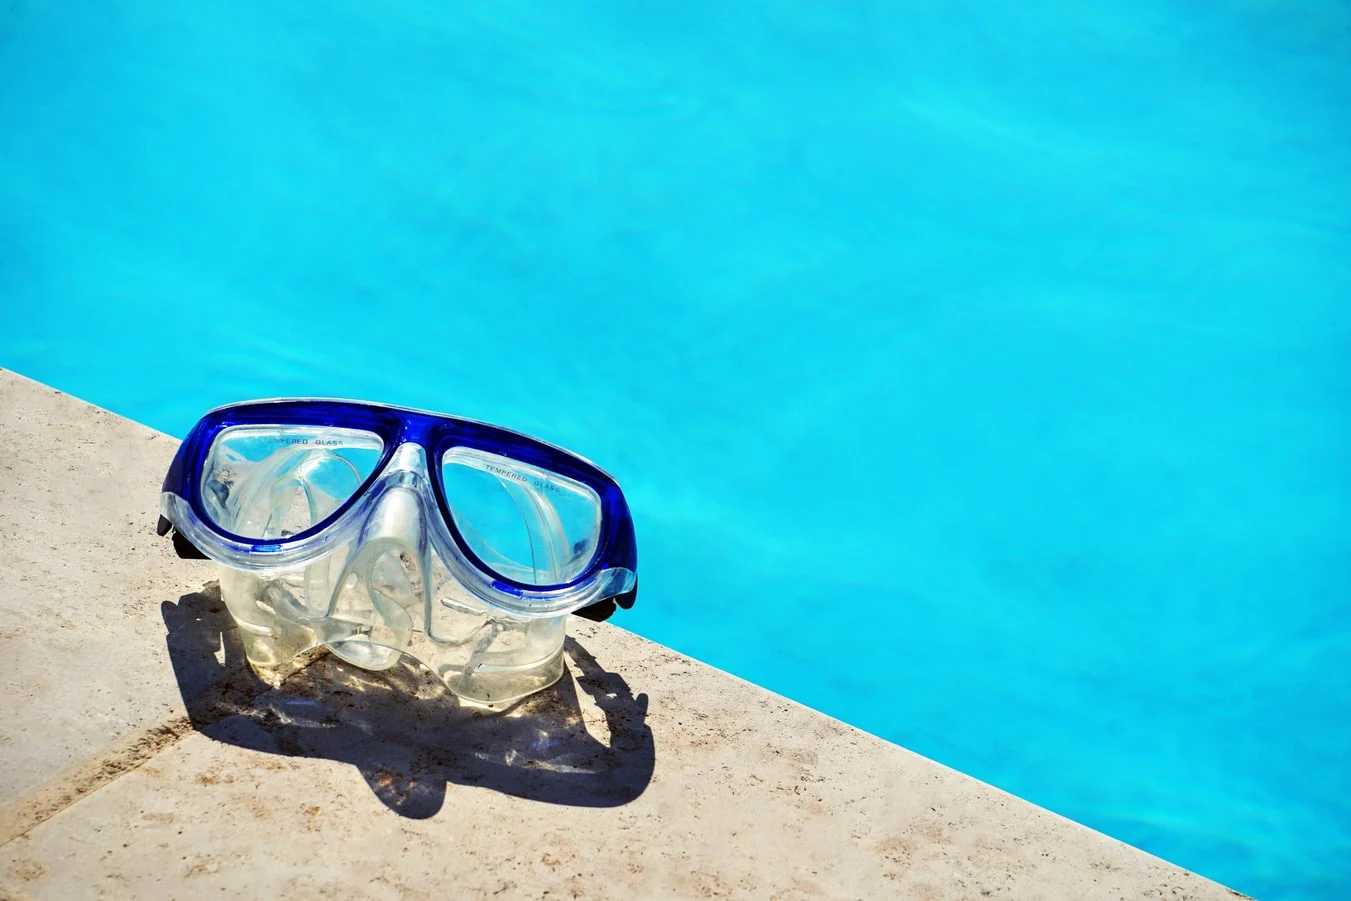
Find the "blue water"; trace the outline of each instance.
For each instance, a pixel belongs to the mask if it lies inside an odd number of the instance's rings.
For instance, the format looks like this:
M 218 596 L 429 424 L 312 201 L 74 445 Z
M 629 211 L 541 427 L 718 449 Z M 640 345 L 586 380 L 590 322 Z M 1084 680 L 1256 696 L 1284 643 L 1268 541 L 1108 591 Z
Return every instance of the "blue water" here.
M 592 457 L 620 478 L 636 511 L 643 596 L 621 624 L 1250 893 L 1269 899 L 1351 898 L 1351 6 L 1341 0 L 1189 2 L 1182 0 L 736 4 L 705 2 L 100 2 L 0 0 L 0 364 L 178 436 L 209 406 L 242 398 L 298 394 L 354 396 L 446 410 L 526 429 Z

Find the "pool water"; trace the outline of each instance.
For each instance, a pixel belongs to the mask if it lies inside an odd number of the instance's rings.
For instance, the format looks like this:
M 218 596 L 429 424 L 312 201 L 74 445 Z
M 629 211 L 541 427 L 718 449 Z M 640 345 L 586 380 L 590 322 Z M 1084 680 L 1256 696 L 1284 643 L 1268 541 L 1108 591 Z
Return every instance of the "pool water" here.
M 444 410 L 521 428 L 588 455 L 619 477 L 634 508 L 642 554 L 640 603 L 618 623 L 1240 889 L 1267 899 L 1351 898 L 1351 6 L 1341 0 L 1212 4 L 1167 0 L 1018 3 L 439 2 L 0 3 L 0 364 L 178 436 L 210 405 L 263 395 L 343 395 Z

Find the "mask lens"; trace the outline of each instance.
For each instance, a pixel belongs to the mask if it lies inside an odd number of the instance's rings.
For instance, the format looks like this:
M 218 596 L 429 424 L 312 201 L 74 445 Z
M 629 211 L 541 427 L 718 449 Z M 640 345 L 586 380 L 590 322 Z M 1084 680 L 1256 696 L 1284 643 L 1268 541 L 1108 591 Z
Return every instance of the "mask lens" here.
M 361 430 L 320 427 L 253 425 L 226 428 L 215 438 L 202 471 L 202 494 L 206 513 L 217 527 L 255 541 L 284 539 L 324 522 L 357 491 L 374 470 L 384 450 L 380 436 Z
M 474 553 L 499 576 L 530 585 L 557 585 L 580 576 L 593 559 L 600 536 L 601 502 L 590 487 L 559 474 L 487 452 L 455 447 L 444 454 L 441 465 L 442 481 L 455 525 Z

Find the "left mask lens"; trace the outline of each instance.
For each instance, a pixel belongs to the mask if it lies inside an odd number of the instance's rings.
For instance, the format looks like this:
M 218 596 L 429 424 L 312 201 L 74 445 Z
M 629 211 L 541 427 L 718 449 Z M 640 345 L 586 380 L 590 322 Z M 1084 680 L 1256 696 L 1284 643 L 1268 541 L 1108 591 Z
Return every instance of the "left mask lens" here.
M 283 539 L 325 522 L 369 479 L 385 450 L 380 436 L 363 430 L 322 427 L 274 425 L 249 425 L 226 428 L 214 440 L 203 467 L 201 489 L 206 514 L 218 528 L 255 541 Z

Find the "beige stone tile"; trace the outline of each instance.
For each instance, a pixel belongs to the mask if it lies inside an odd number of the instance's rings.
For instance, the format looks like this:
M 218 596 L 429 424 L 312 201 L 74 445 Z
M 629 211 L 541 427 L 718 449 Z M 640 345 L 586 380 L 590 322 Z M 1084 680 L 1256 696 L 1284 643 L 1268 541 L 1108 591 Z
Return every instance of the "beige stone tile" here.
M 210 575 L 205 563 L 177 560 L 167 542 L 154 535 L 160 482 L 177 445 L 174 439 L 0 369 L 0 662 L 0 802 L 6 801 L 129 734 L 140 725 L 182 709 L 166 648 L 160 605 L 200 586 Z

